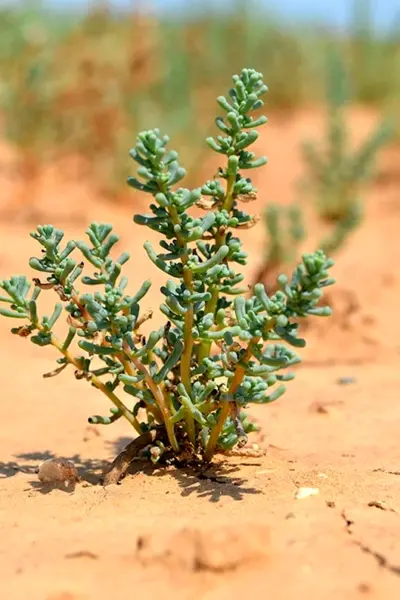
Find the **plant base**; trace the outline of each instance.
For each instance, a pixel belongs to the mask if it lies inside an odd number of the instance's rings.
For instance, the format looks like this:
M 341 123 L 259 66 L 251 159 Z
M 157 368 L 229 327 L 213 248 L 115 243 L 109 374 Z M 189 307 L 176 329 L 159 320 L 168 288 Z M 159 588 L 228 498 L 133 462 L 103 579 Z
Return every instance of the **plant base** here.
M 111 484 L 118 484 L 121 479 L 125 476 L 132 462 L 139 454 L 147 446 L 155 442 L 160 436 L 160 432 L 157 430 L 152 430 L 141 435 L 128 444 L 125 448 L 114 460 L 103 476 L 103 485 L 107 486 Z

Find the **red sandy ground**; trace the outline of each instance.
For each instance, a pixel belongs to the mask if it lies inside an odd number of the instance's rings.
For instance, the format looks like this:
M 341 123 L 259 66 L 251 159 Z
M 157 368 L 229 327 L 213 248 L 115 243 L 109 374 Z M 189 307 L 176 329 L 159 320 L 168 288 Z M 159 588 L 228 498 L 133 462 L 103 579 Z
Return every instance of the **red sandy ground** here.
M 131 437 L 129 426 L 121 421 L 108 428 L 87 426 L 88 415 L 107 413 L 108 403 L 86 383 L 74 380 L 68 373 L 43 381 L 41 374 L 54 368 L 54 353 L 8 334 L 9 323 L 0 319 L 0 346 L 2 418 L 0 446 L 0 591 L 4 600 L 70 600 L 143 598 L 210 599 L 265 597 L 277 599 L 396 599 L 400 597 L 400 471 L 399 435 L 400 419 L 399 388 L 400 321 L 399 317 L 400 212 L 399 153 L 390 148 L 381 159 L 381 178 L 366 195 L 367 220 L 336 257 L 335 275 L 338 282 L 332 297 L 337 315 L 308 331 L 309 343 L 295 381 L 289 384 L 287 395 L 274 405 L 251 411 L 262 427 L 265 458 L 224 459 L 217 481 L 203 480 L 186 471 L 144 471 L 128 476 L 121 485 L 104 489 L 95 483 L 104 466 Z M 95 203 L 85 186 L 62 182 L 50 173 L 45 179 L 39 207 L 46 214 L 40 219 L 64 227 L 68 235 L 80 238 L 90 219 L 113 222 L 122 239 L 120 244 L 134 256 L 127 269 L 133 291 L 144 278 L 152 277 L 153 287 L 145 304 L 156 304 L 162 275 L 149 263 L 142 246 L 149 232 L 132 224 L 130 215 L 144 202 L 132 194 L 132 209 Z M 302 173 L 297 144 L 306 135 L 319 135 L 321 116 L 312 112 L 283 123 L 272 119 L 259 145 L 271 162 L 256 178 L 261 195 L 252 208 L 257 213 L 267 201 L 291 201 L 296 179 Z M 0 222 L 0 277 L 25 272 L 27 259 L 37 248 L 28 235 L 33 226 L 24 222 L 14 225 Z M 46 494 L 35 476 L 36 466 L 49 455 L 73 459 L 85 481 L 72 494 L 56 489 Z M 244 243 L 250 254 L 249 277 L 261 258 L 263 232 L 261 226 L 246 233 Z M 376 118 L 357 110 L 352 116 L 354 138 L 359 139 L 366 135 Z M 299 487 L 319 488 L 319 494 L 301 500 L 294 497 Z M 348 315 L 346 300 L 350 292 L 360 308 Z M 4 201 L 15 189 L 4 180 Z M 352 384 L 339 385 L 340 377 L 354 377 Z M 310 250 L 318 235 L 308 241 Z

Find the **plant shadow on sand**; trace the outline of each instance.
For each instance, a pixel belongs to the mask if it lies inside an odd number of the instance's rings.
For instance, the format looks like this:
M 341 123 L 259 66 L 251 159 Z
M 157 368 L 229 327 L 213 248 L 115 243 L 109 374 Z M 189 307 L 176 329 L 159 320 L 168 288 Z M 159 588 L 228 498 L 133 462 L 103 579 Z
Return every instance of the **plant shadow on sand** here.
M 181 496 L 186 497 L 196 493 L 201 498 L 205 498 L 214 503 L 218 502 L 224 497 L 229 497 L 236 501 L 242 501 L 246 495 L 262 494 L 261 490 L 253 487 L 249 487 L 245 478 L 233 474 L 240 472 L 243 465 L 221 464 L 212 466 L 205 472 L 198 472 L 194 469 L 186 467 L 181 469 L 175 468 L 167 471 L 178 483 L 181 489 Z M 150 476 L 162 476 L 166 474 L 165 469 L 160 468 L 152 471 Z
M 207 469 L 185 466 L 181 467 L 171 466 L 170 467 L 151 465 L 148 461 L 136 460 L 132 464 L 128 472 L 128 477 L 139 473 L 151 477 L 162 477 L 169 476 L 175 479 L 181 489 L 181 496 L 185 497 L 195 494 L 212 502 L 217 503 L 224 497 L 229 497 L 236 501 L 242 500 L 246 495 L 263 493 L 260 489 L 247 486 L 247 480 L 238 474 L 242 472 L 242 467 L 249 466 L 258 466 L 259 463 L 249 463 L 248 460 L 237 465 L 225 461 L 210 465 Z M 126 438 L 120 438 L 112 443 L 114 454 L 121 452 L 132 439 Z
M 244 462 L 239 465 L 223 462 L 211 465 L 205 470 L 192 467 L 175 467 L 153 466 L 146 460 L 135 460 L 129 469 L 128 478 L 140 473 L 149 477 L 173 477 L 181 489 L 181 496 L 186 497 L 195 494 L 212 502 L 217 503 L 224 497 L 229 497 L 236 501 L 242 500 L 246 495 L 263 493 L 260 489 L 248 486 L 246 480 L 243 476 L 235 475 L 242 471 L 242 467 L 255 466 L 255 463 Z M 42 462 L 56 457 L 55 453 L 46 450 L 15 455 L 15 459 L 7 462 L 0 462 L 0 479 L 9 478 L 21 473 L 37 477 L 38 466 Z M 110 461 L 95 459 L 82 458 L 78 453 L 70 456 L 62 457 L 74 464 L 82 481 L 94 485 L 100 484 L 103 473 L 110 464 Z M 74 486 L 52 485 L 44 484 L 37 480 L 29 480 L 30 487 L 26 491 L 34 489 L 43 494 L 47 494 L 56 488 L 71 494 L 75 490 Z M 113 449 L 113 455 L 117 454 L 132 440 L 129 438 L 119 438 L 109 444 Z

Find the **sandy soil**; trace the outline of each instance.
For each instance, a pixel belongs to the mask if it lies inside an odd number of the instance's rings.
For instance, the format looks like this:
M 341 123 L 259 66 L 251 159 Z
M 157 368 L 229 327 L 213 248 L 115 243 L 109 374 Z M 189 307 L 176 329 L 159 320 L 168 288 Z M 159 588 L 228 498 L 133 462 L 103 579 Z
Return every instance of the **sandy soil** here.
M 400 324 L 397 314 L 400 297 L 400 281 L 396 266 L 400 261 L 400 152 L 390 148 L 382 158 L 380 179 L 366 196 L 367 220 L 336 257 L 335 275 L 338 282 L 332 298 L 337 314 L 328 322 L 311 328 L 304 361 L 284 398 L 274 405 L 251 411 L 262 427 L 265 458 L 229 458 L 219 464 L 217 478 L 201 479 L 189 471 L 137 469 L 119 485 L 104 489 L 95 483 L 106 464 L 132 435 L 127 424 L 119 422 L 108 428 L 87 426 L 87 416 L 106 412 L 108 403 L 86 383 L 73 380 L 66 373 L 46 381 L 40 376 L 53 368 L 55 355 L 8 334 L 9 323 L 0 319 L 2 398 L 2 424 L 0 442 L 0 588 L 2 598 L 44 600 L 126 599 L 135 596 L 210 600 L 232 597 L 252 597 L 342 599 L 395 599 L 400 597 L 400 456 L 399 452 Z M 133 289 L 149 276 L 154 282 L 146 304 L 155 304 L 162 276 L 149 264 L 142 247 L 148 231 L 132 224 L 130 215 L 143 201 L 132 194 L 132 208 L 121 209 L 94 202 L 88 187 L 61 180 L 52 172 L 43 179 L 37 208 L 44 212 L 43 220 L 64 227 L 69 235 L 81 237 L 85 224 L 93 218 L 113 222 L 123 245 L 134 257 L 127 269 Z M 260 143 L 271 163 L 256 179 L 261 194 L 253 209 L 258 212 L 267 201 L 290 202 L 301 167 L 297 149 L 299 140 L 320 130 L 320 116 L 313 110 L 287 122 L 271 122 Z M 27 259 L 36 249 L 28 234 L 32 226 L 22 221 L 15 224 L 0 222 L 0 276 L 24 272 Z M 73 460 L 84 480 L 72 491 L 48 490 L 39 483 L 35 470 L 41 461 L 53 455 Z M 250 258 L 249 280 L 262 254 L 262 226 L 244 235 Z M 374 116 L 357 110 L 352 116 L 355 139 L 364 137 L 375 120 Z M 15 185 L 6 180 L 2 184 L 4 203 L 16 194 Z M 295 497 L 300 487 L 318 488 L 319 494 L 300 499 Z M 348 297 L 358 306 L 349 312 Z M 311 249 L 318 234 L 307 242 Z

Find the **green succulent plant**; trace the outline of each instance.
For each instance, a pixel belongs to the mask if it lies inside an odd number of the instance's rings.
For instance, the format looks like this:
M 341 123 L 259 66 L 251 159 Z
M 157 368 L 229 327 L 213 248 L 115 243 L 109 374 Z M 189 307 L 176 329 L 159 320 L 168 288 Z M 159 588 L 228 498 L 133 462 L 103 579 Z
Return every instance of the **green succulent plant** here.
M 41 256 L 30 260 L 30 267 L 43 274 L 44 280 L 15 276 L 0 282 L 5 295 L 0 296 L 1 315 L 21 320 L 23 324 L 11 331 L 41 346 L 53 346 L 60 354 L 55 374 L 72 367 L 76 378 L 86 380 L 106 395 L 113 405 L 110 416 L 89 418 L 92 423 L 109 424 L 124 416 L 140 436 L 116 460 L 105 478 L 105 483 L 116 482 L 124 472 L 135 452 L 144 447 L 152 462 L 185 454 L 196 460 L 210 461 L 215 453 L 245 445 L 248 433 L 256 429 L 243 410 L 252 403 L 267 404 L 278 399 L 285 391 L 284 383 L 294 377 L 286 370 L 300 361 L 293 348 L 303 348 L 306 342 L 298 334 L 298 320 L 311 316 L 329 316 L 330 308 L 318 305 L 324 289 L 335 281 L 328 275 L 333 262 L 321 251 L 305 255 L 290 279 L 283 275 L 278 278 L 279 290 L 269 298 L 262 283 L 255 285 L 251 298 L 237 268 L 246 264 L 247 254 L 241 249 L 240 230 L 255 225 L 256 220 L 241 208 L 241 204 L 254 198 L 257 192 L 246 172 L 265 165 L 266 157 L 258 157 L 248 149 L 258 138 L 257 128 L 268 120 L 258 112 L 263 106 L 262 96 L 267 90 L 260 73 L 245 68 L 234 79 L 228 98 L 221 96 L 216 100 L 223 115 L 215 118 L 220 134 L 207 139 L 207 146 L 225 158 L 225 165 L 199 189 L 190 190 L 177 185 L 186 177 L 177 152 L 168 149 L 168 138 L 156 129 L 140 133 L 130 155 L 137 165 L 137 176 L 128 179 L 129 186 L 152 197 L 149 214 L 135 215 L 134 222 L 161 234 L 160 248 L 156 249 L 147 241 L 144 245 L 148 258 L 168 277 L 161 291 L 163 298 L 160 308 L 166 324 L 146 337 L 139 330 L 149 314 L 141 313 L 140 302 L 150 288 L 151 281 L 145 281 L 132 296 L 126 293 L 128 281 L 121 271 L 129 256 L 126 252 L 114 260 L 111 253 L 119 239 L 109 224 L 92 223 L 87 231 L 88 242 L 70 241 L 64 244 L 64 232 L 50 225 L 39 226 L 32 236 L 41 246 Z M 39 316 L 38 301 L 43 290 L 51 290 L 59 299 L 51 316 Z M 60 317 L 66 317 L 68 331 L 61 340 L 54 332 Z M 189 212 L 194 206 L 205 210 L 204 216 L 194 217 Z M 82 292 L 81 285 L 96 290 Z
M 344 244 L 349 236 L 362 222 L 364 210 L 363 202 L 360 197 L 361 191 L 372 181 L 376 168 L 376 162 L 380 151 L 393 135 L 394 131 L 391 119 L 385 118 L 365 142 L 356 150 L 352 149 L 349 140 L 349 129 L 345 111 L 350 104 L 351 98 L 348 74 L 338 52 L 330 49 L 327 54 L 325 91 L 326 99 L 326 131 L 323 143 L 317 144 L 309 141 L 303 144 L 302 149 L 306 172 L 300 186 L 305 193 L 306 200 L 312 202 L 312 207 L 320 221 L 328 224 L 328 230 L 319 243 L 319 248 L 328 254 L 333 254 Z M 286 270 L 297 260 L 299 244 L 308 236 L 301 204 L 293 204 L 288 207 L 277 205 L 269 205 L 265 212 L 266 244 L 267 248 L 260 265 L 254 276 L 254 282 L 265 282 L 270 289 L 274 289 L 275 281 L 270 282 L 277 270 Z
M 363 216 L 363 204 L 360 198 L 360 193 L 371 181 L 375 173 L 378 154 L 384 145 L 392 138 L 394 131 L 392 121 L 387 118 L 383 119 L 365 142 L 356 150 L 352 148 L 349 139 L 349 128 L 346 120 L 345 111 L 351 100 L 350 86 L 346 69 L 338 52 L 330 51 L 327 56 L 326 81 L 327 125 L 324 147 L 308 141 L 303 144 L 303 156 L 306 168 L 305 189 L 315 200 L 317 212 L 322 219 L 337 228 L 327 242 L 326 246 L 329 251 L 336 249 L 350 232 L 360 224 Z

